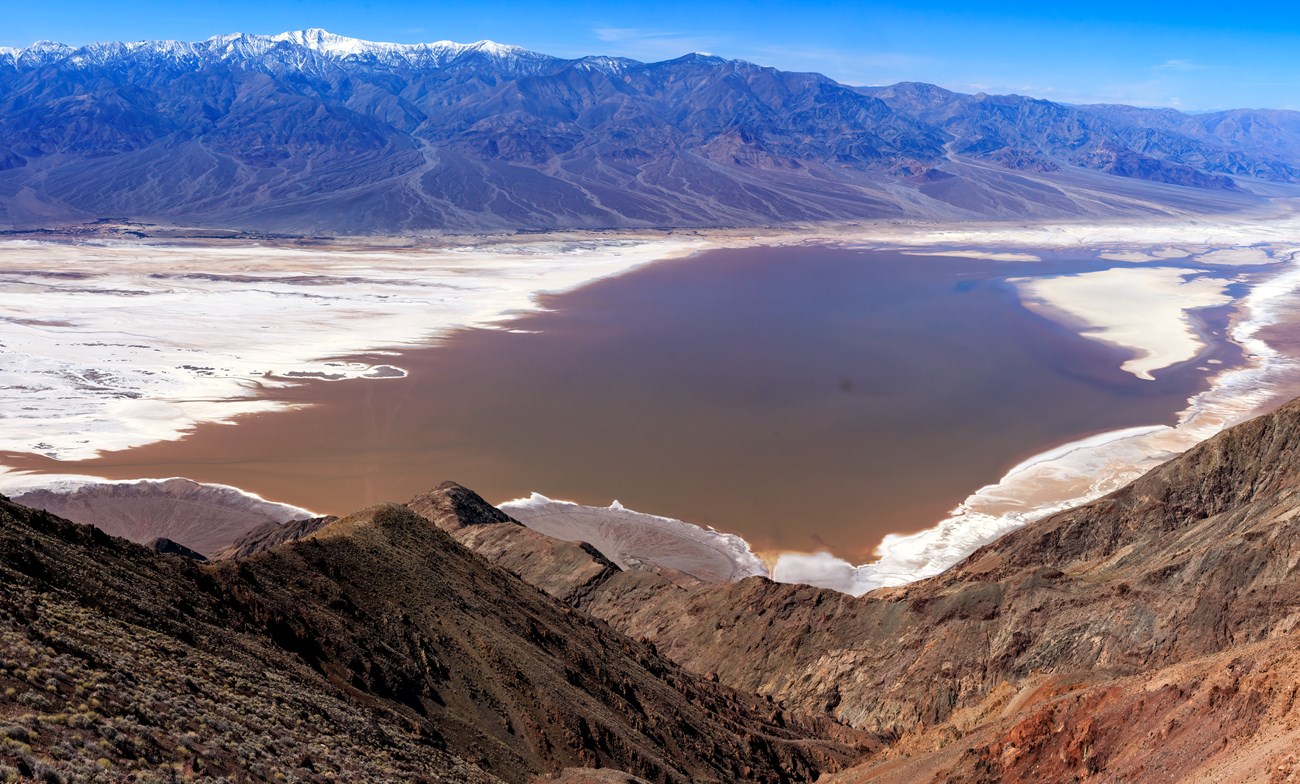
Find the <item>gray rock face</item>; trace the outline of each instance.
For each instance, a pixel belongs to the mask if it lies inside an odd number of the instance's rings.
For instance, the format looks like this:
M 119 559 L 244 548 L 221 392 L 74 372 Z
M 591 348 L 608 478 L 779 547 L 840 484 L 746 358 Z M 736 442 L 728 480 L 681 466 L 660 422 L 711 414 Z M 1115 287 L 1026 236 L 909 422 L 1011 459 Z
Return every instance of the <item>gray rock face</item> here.
M 108 43 L 76 48 L 46 42 L 0 53 L 0 226 L 33 227 L 117 217 L 172 224 L 301 232 L 374 233 L 409 231 L 751 225 L 799 221 L 921 216 L 1069 215 L 1133 207 L 1068 197 L 1082 187 L 1059 170 L 1100 172 L 1131 180 L 1235 192 L 1234 176 L 1289 182 L 1299 179 L 1296 113 L 1270 112 L 1199 116 L 1117 107 L 1073 107 L 1014 96 L 962 96 L 926 84 L 854 89 L 817 74 L 799 74 L 698 54 L 653 64 L 603 56 L 566 60 L 494 43 L 401 45 L 368 43 L 313 30 L 271 36 L 223 35 L 203 42 Z M 969 184 L 931 195 L 924 186 L 945 174 Z M 1169 192 L 1157 187 L 1143 194 L 1155 203 L 1169 203 Z M 995 168 L 1039 178 L 1008 181 Z M 962 160 L 994 163 L 995 171 L 959 164 Z

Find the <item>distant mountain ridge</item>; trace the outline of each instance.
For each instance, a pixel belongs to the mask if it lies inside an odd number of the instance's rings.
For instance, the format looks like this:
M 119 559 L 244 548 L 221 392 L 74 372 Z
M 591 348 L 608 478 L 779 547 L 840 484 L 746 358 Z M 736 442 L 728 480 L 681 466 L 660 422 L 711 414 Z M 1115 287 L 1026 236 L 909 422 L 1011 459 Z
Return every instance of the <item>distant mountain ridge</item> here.
M 1106 169 L 1108 156 L 1128 155 L 1185 165 L 1221 177 L 1195 185 L 1199 187 L 1231 187 L 1221 175 L 1251 177 L 1280 182 L 1296 182 L 1300 175 L 1300 112 L 1241 109 L 1193 115 L 1170 109 L 1148 109 L 1118 105 L 1069 105 L 1015 95 L 960 94 L 922 83 L 903 83 L 881 88 L 861 88 L 862 92 L 879 98 L 898 111 L 938 126 L 954 137 L 950 147 L 954 152 L 1010 162 L 1012 154 L 1027 156 L 1020 164 L 1053 165 L 1052 156 L 1063 157 L 1077 165 L 1088 166 L 1088 155 L 1102 157 L 1092 168 Z
M 0 226 L 47 227 L 111 217 L 179 225 L 339 233 L 745 225 L 908 217 L 957 219 L 1216 211 L 1243 208 L 1300 185 L 1300 112 L 1241 110 L 1193 116 L 1166 109 L 1067 105 L 1019 96 L 965 95 L 922 84 L 851 88 L 819 74 L 791 72 L 697 53 L 654 64 L 603 56 L 563 59 L 495 42 L 406 44 L 375 43 L 313 29 L 270 35 L 224 34 L 196 43 L 169 41 L 67 45 L 47 41 L 0 52 Z

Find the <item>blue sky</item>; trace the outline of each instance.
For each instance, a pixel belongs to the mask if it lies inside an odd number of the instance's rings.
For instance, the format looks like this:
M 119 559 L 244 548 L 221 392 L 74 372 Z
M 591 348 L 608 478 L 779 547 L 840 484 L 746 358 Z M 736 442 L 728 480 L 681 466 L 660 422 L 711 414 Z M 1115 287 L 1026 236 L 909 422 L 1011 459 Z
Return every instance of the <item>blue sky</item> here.
M 404 42 L 491 39 L 557 55 L 612 54 L 656 61 L 699 50 L 788 69 L 818 71 L 851 84 L 885 84 L 904 80 L 929 81 L 960 91 L 1014 92 L 1070 102 L 1117 102 L 1198 110 L 1234 107 L 1300 108 L 1300 8 L 1244 3 L 1094 2 L 822 2 L 818 3 L 649 0 L 579 0 L 564 5 L 486 0 L 459 3 L 230 0 L 221 3 L 144 0 L 126 3 L 9 0 L 0 7 L 0 45 L 22 46 L 43 38 L 79 44 L 97 40 L 200 39 L 227 32 L 271 33 L 314 26 L 366 39 Z

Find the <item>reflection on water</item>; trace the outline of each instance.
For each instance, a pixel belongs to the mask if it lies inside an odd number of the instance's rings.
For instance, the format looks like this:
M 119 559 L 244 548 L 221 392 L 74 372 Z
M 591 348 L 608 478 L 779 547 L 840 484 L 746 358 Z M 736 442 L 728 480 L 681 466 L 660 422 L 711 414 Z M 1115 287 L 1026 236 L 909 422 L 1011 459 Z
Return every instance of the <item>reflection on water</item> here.
M 658 264 L 546 301 L 552 310 L 513 321 L 509 330 L 475 330 L 386 361 L 407 369 L 409 378 L 382 382 L 311 382 L 276 396 L 314 405 L 304 411 L 251 417 L 239 426 L 203 426 L 190 438 L 77 464 L 25 465 L 117 477 L 181 475 L 245 487 L 264 496 L 325 512 L 344 512 L 379 500 L 402 500 L 452 477 L 497 501 L 541 491 L 548 496 L 604 505 L 616 497 L 629 507 L 738 532 L 759 548 L 807 550 L 825 546 L 852 560 L 865 558 L 884 534 L 926 528 L 978 487 L 998 479 L 1010 465 L 1055 444 L 1114 428 L 1171 422 L 1190 394 L 1206 386 L 1200 360 L 1141 381 L 1117 368 L 1125 355 L 1089 341 L 1020 307 L 1006 279 L 1115 265 L 1088 259 L 1014 263 L 814 247 L 717 251 L 691 259 Z M 1239 359 L 1234 348 L 1220 343 L 1211 350 L 1229 366 Z

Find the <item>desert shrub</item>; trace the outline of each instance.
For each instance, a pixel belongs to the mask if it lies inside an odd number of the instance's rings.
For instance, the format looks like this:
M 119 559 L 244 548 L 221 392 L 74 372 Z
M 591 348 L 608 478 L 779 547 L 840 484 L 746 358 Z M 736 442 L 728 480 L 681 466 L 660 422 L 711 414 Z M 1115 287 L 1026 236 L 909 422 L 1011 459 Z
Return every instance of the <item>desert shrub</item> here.
M 36 709 L 43 709 L 48 707 L 50 703 L 46 697 L 33 690 L 29 689 L 18 696 L 17 700 L 19 704 Z
M 27 727 L 17 724 L 11 724 L 0 727 L 0 735 L 20 741 L 29 742 L 32 738 L 32 733 Z
M 63 784 L 63 777 L 52 767 L 44 761 L 36 758 L 29 754 L 19 755 L 18 762 L 20 775 L 42 784 Z

